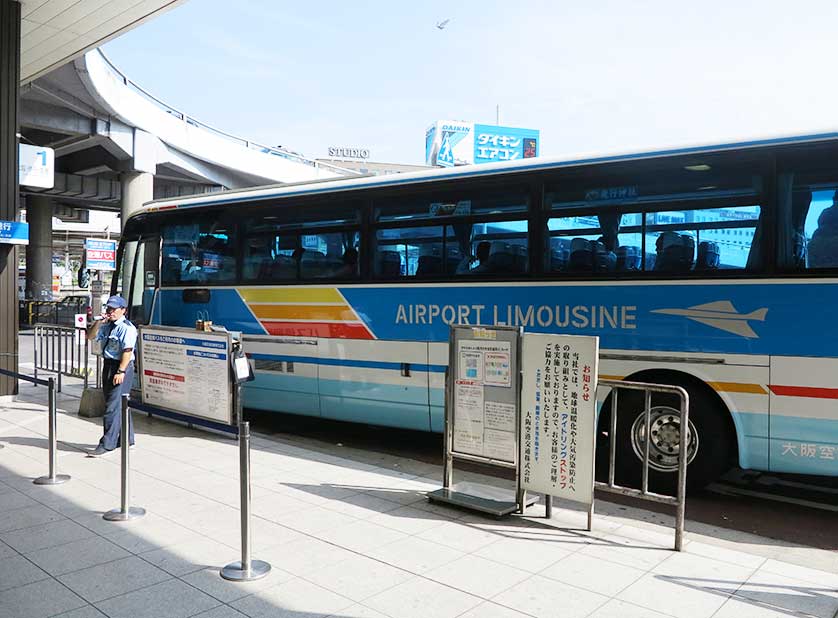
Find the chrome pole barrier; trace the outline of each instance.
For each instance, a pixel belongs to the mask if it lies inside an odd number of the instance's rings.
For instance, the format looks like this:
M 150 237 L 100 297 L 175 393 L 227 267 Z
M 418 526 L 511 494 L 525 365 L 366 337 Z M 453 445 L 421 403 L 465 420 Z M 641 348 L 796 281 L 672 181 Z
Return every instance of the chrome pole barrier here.
M 241 384 L 235 383 L 235 395 L 237 415 L 239 422 L 240 489 L 241 515 L 241 561 L 230 563 L 221 569 L 220 574 L 222 578 L 232 581 L 251 581 L 263 578 L 271 571 L 271 565 L 264 561 L 251 559 L 251 546 L 250 510 L 251 504 L 250 471 L 250 433 L 249 422 L 243 421 L 241 393 Z
M 49 475 L 37 478 L 32 482 L 38 485 L 52 485 L 61 484 L 71 479 L 70 475 L 60 474 L 56 474 L 57 454 L 57 438 L 56 434 L 57 424 L 57 403 L 56 396 L 55 379 L 51 377 L 48 381 L 48 446 L 49 468 Z
M 86 331 L 82 330 L 78 334 L 83 337 L 84 343 L 84 389 L 86 390 L 89 385 L 89 342 L 86 335 Z
M 103 514 L 103 519 L 110 521 L 127 521 L 143 517 L 146 513 L 144 508 L 130 506 L 130 458 L 129 453 L 130 449 L 129 442 L 129 395 L 121 395 L 121 425 L 120 438 L 121 460 L 121 507 L 107 512 Z
M 35 379 L 39 378 L 38 377 L 38 352 L 39 330 L 38 326 L 36 325 L 34 330 L 33 339 L 34 365 L 34 370 L 33 374 Z M 33 386 L 37 387 L 37 382 L 33 382 Z
M 680 449 L 679 456 L 678 483 L 676 513 L 675 546 L 676 551 L 682 551 L 683 543 L 685 516 L 686 478 L 688 451 L 689 415 L 689 395 L 685 390 L 680 393 L 681 405 L 681 428 L 679 444 Z

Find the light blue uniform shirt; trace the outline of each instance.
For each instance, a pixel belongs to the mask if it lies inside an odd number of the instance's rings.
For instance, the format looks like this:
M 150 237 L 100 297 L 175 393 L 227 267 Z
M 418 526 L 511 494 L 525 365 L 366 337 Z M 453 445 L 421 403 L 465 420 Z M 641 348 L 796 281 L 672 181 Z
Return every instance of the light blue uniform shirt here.
M 137 339 L 137 331 L 136 327 L 123 317 L 115 322 L 110 322 L 102 325 L 97 332 L 96 341 L 101 343 L 102 354 L 104 359 L 120 360 L 123 352 L 127 347 L 132 349 L 131 356 L 132 362 L 135 357 L 133 349 L 135 348 Z

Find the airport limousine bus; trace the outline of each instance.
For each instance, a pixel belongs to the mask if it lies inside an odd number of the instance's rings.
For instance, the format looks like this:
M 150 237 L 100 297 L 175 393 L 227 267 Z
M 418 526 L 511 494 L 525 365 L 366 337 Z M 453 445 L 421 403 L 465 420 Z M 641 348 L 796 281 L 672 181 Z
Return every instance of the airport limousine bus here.
M 377 177 L 363 177 L 233 191 L 151 202 L 126 222 L 120 252 L 121 277 L 134 322 L 190 326 L 200 317 L 244 333 L 257 376 L 244 390 L 247 408 L 435 432 L 443 430 L 445 372 L 449 324 L 517 325 L 530 332 L 599 335 L 601 352 L 600 377 L 681 385 L 690 393 L 689 477 L 694 484 L 707 483 L 736 463 L 747 469 L 833 475 L 838 465 L 838 133 L 613 156 L 524 161 Z M 674 401 L 654 396 L 650 450 L 656 477 L 665 483 L 675 472 L 681 424 Z M 617 449 L 620 470 L 637 470 L 646 440 L 641 398 L 620 397 Z M 607 442 L 609 406 L 607 400 L 600 415 L 600 440 Z

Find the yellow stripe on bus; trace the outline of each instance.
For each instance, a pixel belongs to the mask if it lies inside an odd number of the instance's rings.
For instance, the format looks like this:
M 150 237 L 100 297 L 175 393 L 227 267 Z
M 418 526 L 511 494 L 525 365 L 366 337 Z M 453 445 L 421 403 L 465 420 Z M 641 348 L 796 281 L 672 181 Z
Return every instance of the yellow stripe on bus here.
M 348 307 L 312 305 L 267 305 L 253 304 L 249 306 L 258 319 L 312 320 L 347 321 L 357 321 L 357 317 Z
M 257 288 L 239 288 L 238 291 L 247 303 L 295 303 L 299 304 L 312 303 L 346 303 L 336 288 L 305 288 L 259 287 Z

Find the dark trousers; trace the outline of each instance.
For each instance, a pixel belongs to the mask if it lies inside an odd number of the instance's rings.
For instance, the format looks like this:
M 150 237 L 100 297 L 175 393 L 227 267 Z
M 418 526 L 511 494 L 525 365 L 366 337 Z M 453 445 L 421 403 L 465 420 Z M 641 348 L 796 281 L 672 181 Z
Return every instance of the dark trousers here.
M 103 419 L 104 433 L 99 444 L 109 451 L 119 447 L 122 420 L 121 413 L 121 395 L 130 395 L 131 386 L 133 381 L 134 368 L 133 361 L 125 371 L 123 383 L 114 387 L 113 380 L 119 367 L 119 361 L 106 359 L 103 364 L 102 383 L 102 388 L 105 401 L 105 411 Z M 134 432 L 132 416 L 129 410 L 129 444 L 134 444 Z

